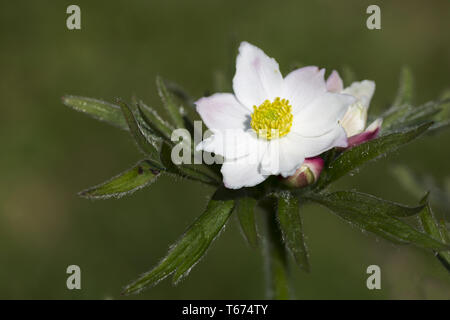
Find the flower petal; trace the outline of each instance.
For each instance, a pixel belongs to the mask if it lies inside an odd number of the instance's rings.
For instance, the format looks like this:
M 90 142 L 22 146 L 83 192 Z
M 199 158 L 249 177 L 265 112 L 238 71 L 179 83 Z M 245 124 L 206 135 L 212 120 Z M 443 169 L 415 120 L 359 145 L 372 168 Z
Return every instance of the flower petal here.
M 280 139 L 272 140 L 269 145 L 266 153 L 265 153 L 261 163 L 261 171 L 263 174 L 278 175 L 280 174 L 284 177 L 293 175 L 297 169 L 301 166 L 305 158 L 304 154 L 304 149 L 299 146 L 296 137 L 292 135 L 288 135 Z
M 233 90 L 238 100 L 252 112 L 254 105 L 258 106 L 267 99 L 271 101 L 276 97 L 280 96 L 283 82 L 283 79 L 279 69 L 278 63 L 274 59 L 269 57 L 260 49 L 246 42 L 242 42 L 239 48 L 239 52 L 236 63 L 236 73 L 233 79 Z
M 223 181 L 226 188 L 233 189 L 238 189 L 244 187 L 251 187 L 256 185 L 264 181 L 268 176 L 262 174 L 259 169 L 260 165 L 260 159 L 256 159 L 257 161 L 252 160 L 250 156 L 232 160 L 226 160 L 223 164 L 221 170 L 223 177 Z
M 335 147 L 340 147 L 344 148 L 348 146 L 347 137 L 345 131 L 341 126 L 337 124 L 333 127 L 326 133 L 320 136 L 312 137 L 306 137 L 293 133 L 291 134 L 295 137 L 297 148 L 301 148 L 303 153 L 306 158 L 314 157 L 319 155 L 324 152 L 329 150 Z
M 326 86 L 328 91 L 336 93 L 340 93 L 344 88 L 343 87 L 343 82 L 341 78 L 336 70 L 333 70 L 326 82 Z
M 376 138 L 377 137 L 382 124 L 382 118 L 378 118 L 373 122 L 369 125 L 365 131 L 359 134 L 353 136 L 348 139 L 348 144 L 347 148 L 350 148 Z
M 324 94 L 326 91 L 326 84 L 324 78 L 325 69 L 319 70 L 318 67 L 312 66 L 307 66 L 293 71 L 286 76 L 284 80 L 284 92 L 282 97 L 289 100 L 293 108 L 292 112 L 294 115 L 303 109 L 317 98 Z
M 367 118 L 367 110 L 359 101 L 351 105 L 342 119 L 340 123 L 346 132 L 348 137 L 351 137 L 360 133 L 365 129 Z
M 251 130 L 245 131 L 236 129 L 234 130 L 214 131 L 213 135 L 205 139 L 196 146 L 196 151 L 200 151 L 213 152 L 222 156 L 227 159 L 235 159 L 249 155 L 249 154 L 257 152 L 260 145 L 263 141 L 259 140 L 258 139 L 255 132 Z
M 342 93 L 350 94 L 351 95 L 355 97 L 359 100 L 363 107 L 368 108 L 373 95 L 375 90 L 375 82 L 373 81 L 368 80 L 364 80 L 360 82 L 354 82 L 348 87 L 344 89 Z
M 197 110 L 205 124 L 210 129 L 215 130 L 238 129 L 244 130 L 249 127 L 250 115 L 249 111 L 239 103 L 233 94 L 227 93 L 218 93 L 208 97 L 202 98 L 195 102 Z
M 355 100 L 355 98 L 349 95 L 326 92 L 305 107 L 298 113 L 294 117 L 291 131 L 306 137 L 311 137 L 320 136 L 326 133 L 336 126 L 339 120 L 341 120 L 346 113 L 348 108 Z

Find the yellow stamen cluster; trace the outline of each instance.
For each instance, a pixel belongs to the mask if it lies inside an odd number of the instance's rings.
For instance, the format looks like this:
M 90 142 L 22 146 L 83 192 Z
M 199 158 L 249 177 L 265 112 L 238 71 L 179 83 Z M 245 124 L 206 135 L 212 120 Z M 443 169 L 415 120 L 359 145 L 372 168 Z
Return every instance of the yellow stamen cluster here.
M 293 117 L 292 112 L 292 106 L 289 104 L 289 100 L 277 98 L 276 97 L 273 102 L 266 100 L 258 107 L 256 105 L 253 107 L 254 111 L 251 117 L 251 126 L 258 135 L 258 137 L 269 140 L 282 137 L 289 133 L 292 126 Z

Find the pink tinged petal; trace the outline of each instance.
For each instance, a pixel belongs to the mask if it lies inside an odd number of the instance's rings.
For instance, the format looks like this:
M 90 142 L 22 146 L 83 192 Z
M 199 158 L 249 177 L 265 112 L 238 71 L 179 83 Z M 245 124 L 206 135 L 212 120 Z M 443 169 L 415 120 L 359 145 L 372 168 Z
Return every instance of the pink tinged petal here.
M 348 139 L 348 147 L 346 148 L 350 148 L 371 140 L 376 138 L 378 136 L 382 123 L 382 118 L 378 118 L 363 132 L 357 135 L 353 136 Z
M 348 87 L 344 89 L 342 93 L 350 94 L 351 95 L 357 98 L 357 99 L 361 104 L 364 108 L 368 109 L 373 95 L 375 90 L 375 82 L 373 81 L 368 80 L 364 80 L 360 82 L 354 82 Z
M 242 158 L 231 160 L 226 160 L 222 166 L 221 171 L 223 177 L 223 181 L 226 188 L 233 189 L 238 189 L 244 187 L 251 187 L 256 185 L 264 181 L 268 176 L 264 175 L 260 172 L 260 159 L 255 159 L 259 161 L 255 161 L 248 156 Z
M 308 66 L 293 71 L 286 76 L 284 80 L 284 92 L 282 97 L 289 100 L 292 106 L 294 115 L 302 110 L 316 99 L 326 92 L 326 84 L 324 78 L 325 69 L 319 70 L 318 67 L 312 66 Z
M 343 87 L 343 82 L 338 73 L 336 70 L 333 70 L 326 82 L 326 86 L 328 91 L 336 93 L 340 93 L 344 88 Z
M 197 110 L 205 124 L 210 129 L 215 130 L 238 129 L 245 130 L 250 120 L 250 114 L 248 110 L 239 103 L 233 94 L 227 93 L 218 93 L 208 97 L 202 98 L 195 102 Z
M 299 188 L 315 183 L 318 179 L 321 173 L 324 166 L 324 162 L 322 158 L 318 157 L 314 157 L 312 158 L 307 158 L 303 163 L 299 169 L 291 176 L 287 178 L 281 179 L 282 182 L 290 187 Z
M 355 102 L 355 98 L 349 95 L 326 92 L 301 110 L 298 114 L 294 115 L 293 123 L 291 131 L 306 137 L 314 137 L 322 135 L 333 129 L 344 116 L 349 106 Z
M 236 73 L 233 79 L 233 90 L 238 100 L 251 111 L 253 111 L 253 106 L 258 106 L 267 99 L 271 101 L 280 96 L 283 83 L 283 79 L 279 69 L 278 63 L 274 59 L 269 57 L 260 49 L 246 42 L 242 42 L 239 48 L 239 52 L 236 63 Z

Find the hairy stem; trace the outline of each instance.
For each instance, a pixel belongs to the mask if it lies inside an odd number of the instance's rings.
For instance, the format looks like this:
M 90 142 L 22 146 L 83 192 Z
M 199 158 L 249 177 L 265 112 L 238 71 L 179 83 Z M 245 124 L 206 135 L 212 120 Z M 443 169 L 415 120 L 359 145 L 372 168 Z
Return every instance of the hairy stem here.
M 282 239 L 282 235 L 276 217 L 276 204 L 272 201 L 268 201 L 267 203 L 263 203 L 261 207 L 265 210 L 264 215 L 266 218 L 266 237 L 264 241 L 264 253 L 265 261 L 267 297 L 270 299 L 281 300 L 286 300 L 290 298 L 290 291 L 287 270 L 287 252 Z

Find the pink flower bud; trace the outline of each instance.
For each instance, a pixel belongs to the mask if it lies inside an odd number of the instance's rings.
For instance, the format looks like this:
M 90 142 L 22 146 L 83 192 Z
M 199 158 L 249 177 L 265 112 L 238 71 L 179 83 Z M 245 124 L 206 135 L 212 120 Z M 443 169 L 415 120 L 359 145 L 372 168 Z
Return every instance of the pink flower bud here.
M 348 144 L 347 148 L 350 148 L 358 145 L 373 139 L 377 137 L 381 127 L 382 123 L 382 118 L 378 118 L 373 122 L 369 125 L 365 131 L 359 134 L 352 136 L 348 138 Z
M 285 178 L 281 179 L 284 184 L 291 187 L 297 188 L 301 188 L 316 182 L 319 177 L 324 165 L 323 159 L 319 157 L 309 158 L 305 159 L 302 165 L 292 176 Z

